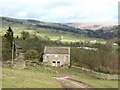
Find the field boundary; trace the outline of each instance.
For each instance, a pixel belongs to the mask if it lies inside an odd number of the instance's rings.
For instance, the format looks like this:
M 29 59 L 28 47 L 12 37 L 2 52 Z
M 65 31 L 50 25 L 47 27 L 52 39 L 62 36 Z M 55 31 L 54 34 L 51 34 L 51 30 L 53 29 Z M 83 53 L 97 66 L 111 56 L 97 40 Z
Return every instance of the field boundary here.
M 81 73 L 82 72 L 88 73 L 98 78 L 102 79 L 115 80 L 119 80 L 118 74 L 107 74 L 99 72 L 96 72 L 92 70 L 80 67 L 74 66 L 70 66 L 73 68 L 79 69 Z

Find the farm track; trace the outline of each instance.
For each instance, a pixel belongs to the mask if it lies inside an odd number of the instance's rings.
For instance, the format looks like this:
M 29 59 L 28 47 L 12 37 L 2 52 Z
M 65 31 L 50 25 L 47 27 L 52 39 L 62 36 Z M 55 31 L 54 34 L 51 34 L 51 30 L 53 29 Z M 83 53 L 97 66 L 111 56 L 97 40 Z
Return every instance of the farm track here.
M 59 77 L 55 77 L 57 78 L 53 77 L 59 82 L 62 87 L 68 90 L 74 90 L 76 88 L 84 88 L 84 90 L 88 90 L 89 88 L 93 88 L 89 86 L 85 84 L 84 84 L 81 82 L 71 79 L 71 76 L 67 75 L 64 76 Z

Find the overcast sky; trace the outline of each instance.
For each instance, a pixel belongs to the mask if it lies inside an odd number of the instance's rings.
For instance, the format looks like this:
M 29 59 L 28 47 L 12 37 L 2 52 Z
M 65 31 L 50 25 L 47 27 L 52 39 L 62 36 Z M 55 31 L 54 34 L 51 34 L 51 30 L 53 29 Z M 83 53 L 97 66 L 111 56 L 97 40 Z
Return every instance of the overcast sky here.
M 56 22 L 92 22 L 117 22 L 118 18 L 118 1 L 120 0 L 0 0 L 0 16 L 4 16 L 11 17 L 27 19 L 36 19 L 41 21 Z

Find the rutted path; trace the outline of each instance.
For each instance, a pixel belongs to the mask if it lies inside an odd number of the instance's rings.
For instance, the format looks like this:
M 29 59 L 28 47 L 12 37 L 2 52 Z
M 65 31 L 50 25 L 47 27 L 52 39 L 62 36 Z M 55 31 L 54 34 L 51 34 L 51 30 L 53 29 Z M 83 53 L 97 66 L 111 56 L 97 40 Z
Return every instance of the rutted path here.
M 61 85 L 63 88 L 72 88 L 70 89 L 75 88 L 87 88 L 85 89 L 91 88 L 91 87 L 78 81 L 71 79 L 72 76 L 66 75 L 64 76 L 58 77 L 54 77 Z
M 73 76 L 69 74 L 61 73 L 56 70 L 53 70 L 49 68 L 46 68 L 51 71 L 52 71 L 60 76 L 58 77 L 52 77 L 59 82 L 62 87 L 62 88 L 66 88 L 67 90 L 67 88 L 71 90 L 73 89 L 74 90 L 74 88 L 85 88 L 83 89 L 88 90 L 89 88 L 93 88 L 79 81 L 72 79 Z

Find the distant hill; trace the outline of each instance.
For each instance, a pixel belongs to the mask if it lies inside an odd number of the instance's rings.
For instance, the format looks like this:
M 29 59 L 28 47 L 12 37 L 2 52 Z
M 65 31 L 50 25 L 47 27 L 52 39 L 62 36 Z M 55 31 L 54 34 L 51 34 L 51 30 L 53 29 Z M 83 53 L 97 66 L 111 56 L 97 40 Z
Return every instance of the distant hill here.
M 82 36 L 80 35 L 87 37 L 95 38 L 110 39 L 116 38 L 118 37 L 117 33 L 117 29 L 118 29 L 117 23 L 63 23 L 65 24 L 61 23 L 46 22 L 30 19 L 18 19 L 6 17 L 0 17 L 1 20 L 2 18 L 2 23 L 3 27 L 10 26 L 17 30 L 17 29 L 20 30 L 39 30 L 43 29 L 51 31 L 50 30 L 60 31 L 60 32 L 62 31 L 63 33 L 67 33 L 69 32 L 78 36 Z
M 14 32 L 14 36 L 17 37 L 17 36 L 21 37 L 21 32 L 25 30 L 26 31 L 30 33 L 31 35 L 35 35 L 43 37 L 47 38 L 45 37 L 47 37 L 51 39 L 52 40 L 56 40 L 62 36 L 63 36 L 63 37 L 62 41 L 65 42 L 74 42 L 84 40 L 84 41 L 88 41 L 96 39 L 98 41 L 104 42 L 106 40 L 100 39 L 99 39 L 82 36 L 78 33 L 78 32 L 82 31 L 80 29 L 76 29 L 76 28 L 65 25 L 60 23 L 46 22 L 30 19 L 20 19 L 5 17 L 0 17 L 1 20 L 2 18 L 2 30 L 3 36 L 5 32 L 6 34 L 6 30 L 7 30 L 9 26 L 11 26 Z
M 78 29 L 84 30 L 82 31 L 84 32 L 88 32 L 83 34 L 87 35 L 85 36 L 100 38 L 107 39 L 111 39 L 119 37 L 118 36 L 118 23 L 112 22 L 86 22 L 84 23 L 63 23 L 66 25 L 74 27 Z
M 80 30 L 75 28 L 64 24 L 58 23 L 45 22 L 31 19 L 18 19 L 6 17 L 1 17 L 0 18 L 2 18 L 2 22 L 3 26 L 10 26 L 8 25 L 15 27 L 23 27 L 27 29 L 29 28 L 36 29 L 41 28 L 54 29 L 59 30 L 72 32 L 72 30 L 76 31 Z
M 118 26 L 118 23 L 116 22 L 117 23 L 113 22 L 100 22 L 102 23 L 98 22 L 84 22 L 86 23 L 82 22 L 84 23 L 66 23 L 66 25 L 71 26 L 76 28 L 85 29 L 89 29 L 96 30 L 101 29 L 106 30 L 113 29 L 113 28 Z

